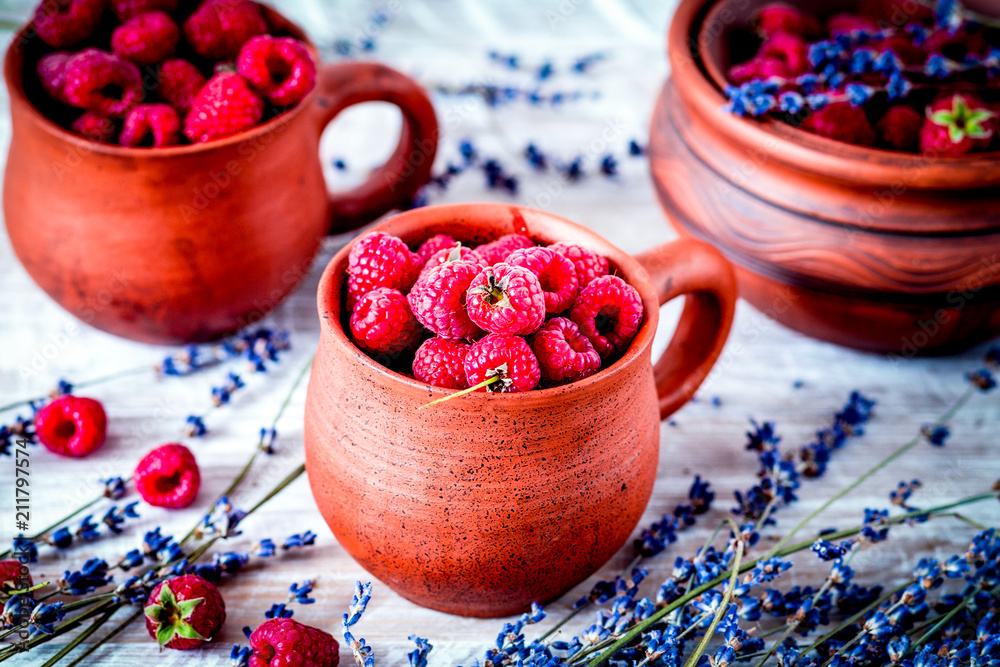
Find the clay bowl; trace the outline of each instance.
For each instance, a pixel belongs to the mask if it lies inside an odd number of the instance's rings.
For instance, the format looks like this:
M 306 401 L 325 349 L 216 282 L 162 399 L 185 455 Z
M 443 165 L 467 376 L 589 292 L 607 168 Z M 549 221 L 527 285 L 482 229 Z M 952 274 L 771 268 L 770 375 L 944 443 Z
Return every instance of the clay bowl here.
M 304 279 L 325 232 L 356 227 L 405 202 L 428 177 L 437 142 L 437 123 L 431 102 L 415 81 L 374 62 L 321 65 L 316 88 L 296 108 L 241 134 L 215 142 L 158 149 L 130 149 L 88 141 L 67 131 L 38 111 L 45 97 L 32 73 L 44 47 L 26 25 L 7 49 L 4 74 L 10 95 L 13 132 L 5 175 L 3 203 L 6 225 L 15 252 L 31 277 L 59 304 L 82 321 L 114 334 L 145 342 L 171 344 L 211 340 L 253 322 L 277 306 Z M 399 144 L 391 159 L 356 190 L 328 196 L 318 157 L 319 138 L 326 125 L 346 106 L 379 99 L 399 106 L 405 121 Z M 302 31 L 274 11 L 266 10 L 274 32 L 304 38 Z
M 741 296 L 767 315 L 807 335 L 846 346 L 910 357 L 922 353 L 951 353 L 1000 333 L 1000 220 L 995 213 L 1000 200 L 1000 156 L 995 153 L 955 159 L 938 159 L 856 146 L 823 138 L 777 121 L 738 118 L 726 112 L 723 74 L 729 61 L 729 34 L 749 24 L 753 14 L 767 0 L 682 0 L 668 35 L 672 77 L 664 86 L 651 123 L 650 167 L 661 203 L 672 225 L 683 235 L 712 243 L 737 266 Z M 794 1 L 799 7 L 823 14 L 857 6 L 848 0 Z
M 449 613 L 481 617 L 505 616 L 558 597 L 601 567 L 626 541 L 646 506 L 656 474 L 661 420 L 689 400 L 718 357 L 732 323 L 736 281 L 727 262 L 711 246 L 684 239 L 632 258 L 583 227 L 541 211 L 498 204 L 465 204 L 422 208 L 392 217 L 375 228 L 416 244 L 435 233 L 449 234 L 466 243 L 481 243 L 517 230 L 545 243 L 561 240 L 582 245 L 609 258 L 613 269 L 641 293 L 646 319 L 626 354 L 606 370 L 574 384 L 519 394 L 472 394 L 419 411 L 420 406 L 451 393 L 387 369 L 356 348 L 345 333 L 342 304 L 349 245 L 330 261 L 319 284 L 318 305 L 323 330 L 308 389 L 305 419 L 306 466 L 316 503 L 340 543 L 363 567 L 395 591 L 418 604 Z M 688 297 L 674 340 L 654 368 L 650 358 L 660 304 L 685 293 Z

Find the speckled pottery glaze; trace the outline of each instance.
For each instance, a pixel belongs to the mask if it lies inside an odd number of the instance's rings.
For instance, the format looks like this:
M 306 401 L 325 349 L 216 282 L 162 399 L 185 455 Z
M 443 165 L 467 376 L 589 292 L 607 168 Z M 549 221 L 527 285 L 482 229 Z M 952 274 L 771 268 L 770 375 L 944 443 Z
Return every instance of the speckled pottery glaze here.
M 361 565 L 395 591 L 418 604 L 449 613 L 480 617 L 504 616 L 555 598 L 595 572 L 623 545 L 640 518 L 651 493 L 658 461 L 660 421 L 690 399 L 719 356 L 731 325 L 736 294 L 733 270 L 717 251 L 697 241 L 680 240 L 632 258 L 583 227 L 544 212 L 499 204 L 467 204 L 422 208 L 393 217 L 374 228 L 398 236 L 413 246 L 433 234 L 448 234 L 468 244 L 482 243 L 512 232 L 524 233 L 543 243 L 562 241 L 579 244 L 608 257 L 614 271 L 639 290 L 646 317 L 628 352 L 610 367 L 572 385 L 518 394 L 476 393 L 418 411 L 419 406 L 452 393 L 382 367 L 353 345 L 345 333 L 341 311 L 350 245 L 341 250 L 326 268 L 317 292 L 322 334 L 309 385 L 305 421 L 306 468 L 317 505 L 340 543 Z M 675 337 L 655 368 L 650 357 L 660 304 L 683 294 L 688 296 Z

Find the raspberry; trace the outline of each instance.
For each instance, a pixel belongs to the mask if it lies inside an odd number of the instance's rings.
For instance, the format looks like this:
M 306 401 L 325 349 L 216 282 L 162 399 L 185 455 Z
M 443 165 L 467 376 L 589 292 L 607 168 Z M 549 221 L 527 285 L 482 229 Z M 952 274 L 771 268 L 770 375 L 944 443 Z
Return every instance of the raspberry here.
M 64 89 L 67 65 L 73 54 L 61 51 L 57 51 L 42 57 L 39 61 L 36 70 L 43 88 L 49 96 L 58 101 L 65 102 Z
M 732 83 L 739 84 L 755 79 L 767 79 L 773 77 L 786 78 L 788 70 L 784 61 L 774 58 L 754 58 L 749 61 L 732 66 L 727 73 L 727 77 Z
M 75 457 L 83 457 L 98 449 L 105 442 L 107 418 L 102 404 L 94 399 L 66 395 L 57 398 L 40 409 L 35 417 L 35 426 L 37 438 L 41 444 L 54 453 L 64 456 Z
M 289 618 L 276 617 L 266 620 L 250 635 L 249 640 L 253 652 L 249 659 L 248 667 L 337 667 L 339 660 L 339 644 L 330 634 L 322 630 L 305 625 Z
M 423 242 L 416 252 L 421 259 L 423 265 L 435 254 L 441 250 L 452 248 L 459 243 L 453 238 L 449 236 L 441 234 L 437 234 Z
M 422 334 L 422 327 L 412 313 L 406 298 L 400 291 L 392 288 L 378 288 L 368 292 L 357 302 L 350 319 L 350 329 L 355 342 L 359 347 L 370 353 L 394 355 L 415 348 Z
M 264 112 L 264 103 L 250 88 L 246 81 L 236 73 L 220 73 L 212 77 L 201 90 L 193 101 L 189 112 L 185 119 L 184 134 L 193 142 L 205 142 L 234 135 L 259 123 Z
M 33 24 L 40 39 L 53 48 L 64 48 L 78 44 L 92 35 L 99 24 L 107 0 L 43 0 L 35 9 Z
M 906 105 L 897 105 L 890 108 L 877 124 L 876 127 L 883 142 L 898 150 L 908 150 L 916 146 L 920 138 L 921 129 L 926 118 L 911 107 Z
M 576 269 L 579 287 L 582 289 L 594 279 L 609 274 L 609 264 L 606 258 L 580 246 L 561 242 L 548 246 L 548 248 L 568 258 L 574 265 Z
M 31 587 L 33 583 L 27 567 L 17 560 L 5 560 L 0 562 L 0 591 L 6 593 L 13 590 L 20 590 Z
M 114 143 L 118 133 L 116 123 L 111 119 L 93 112 L 87 111 L 77 118 L 71 125 L 71 129 L 75 132 L 93 141 L 108 143 Z
M 464 246 L 458 245 L 450 248 L 444 248 L 438 251 L 427 260 L 422 267 L 419 275 L 422 277 L 432 269 L 446 263 L 462 260 L 478 264 L 482 268 L 486 268 L 486 264 L 474 250 Z
M 133 481 L 140 496 L 150 505 L 171 509 L 182 509 L 192 504 L 196 497 L 200 486 L 200 472 L 194 457 L 190 450 L 181 444 L 173 443 L 162 445 L 148 453 L 139 463 L 133 475 Z
M 570 314 L 570 319 L 579 326 L 581 332 L 585 335 L 603 359 L 615 352 L 624 352 L 637 332 L 642 321 L 643 313 L 643 304 L 637 291 L 618 276 L 604 276 L 593 281 L 580 292 Z
M 998 128 L 997 114 L 988 108 L 978 96 L 968 93 L 941 95 L 926 109 L 927 117 L 920 132 L 920 148 L 922 153 L 933 156 L 954 157 L 988 149 Z
M 153 589 L 144 607 L 147 632 L 163 647 L 178 650 L 193 649 L 210 640 L 222 627 L 226 618 L 225 603 L 216 586 L 199 576 L 190 574 L 163 581 Z
M 244 43 L 254 36 L 266 34 L 270 30 L 259 5 L 249 0 L 207 0 L 196 9 L 184 23 L 183 28 L 188 41 L 197 53 L 203 57 L 215 60 L 230 60 L 236 57 Z
M 469 344 L 459 341 L 435 337 L 425 341 L 416 351 L 412 367 L 414 377 L 418 380 L 434 386 L 460 390 L 468 387 L 464 367 L 464 362 L 471 348 Z
M 113 11 L 118 19 L 123 22 L 133 17 L 146 12 L 153 11 L 174 12 L 177 8 L 178 0 L 111 0 L 110 4 Z
M 161 147 L 179 144 L 180 137 L 181 121 L 175 109 L 167 104 L 144 104 L 136 107 L 131 110 L 125 120 L 119 141 L 122 145 L 135 147 L 144 146 Z
M 848 101 L 834 103 L 812 114 L 803 123 L 801 127 L 816 134 L 833 139 L 866 146 L 874 146 L 878 140 L 878 136 L 868 119 L 864 109 L 852 106 Z
M 482 271 L 471 283 L 466 295 L 466 305 L 470 319 L 480 327 L 492 333 L 515 336 L 530 334 L 538 330 L 545 318 L 546 300 L 538 279 L 530 270 L 503 263 L 499 263 Z
M 448 262 L 432 269 L 417 282 L 407 296 L 412 312 L 425 327 L 442 338 L 453 339 L 473 339 L 481 333 L 480 328 L 473 323 L 468 314 L 466 306 L 466 293 L 473 280 L 478 276 L 482 269 L 478 263 L 466 261 Z
M 465 360 L 464 366 L 467 379 L 470 386 L 479 384 L 492 377 L 497 376 L 499 380 L 483 389 L 495 393 L 518 392 L 530 391 L 538 385 L 541 375 L 538 361 L 528 344 L 521 337 L 495 334 L 490 334 L 479 341 L 472 346 Z
M 158 95 L 173 106 L 183 114 L 187 114 L 190 110 L 192 103 L 206 83 L 206 79 L 199 69 L 189 62 L 182 59 L 171 59 L 163 62 L 160 66 L 157 89 Z
M 601 366 L 601 357 L 587 338 L 575 323 L 567 318 L 558 317 L 550 320 L 534 335 L 531 345 L 540 365 L 542 378 L 552 384 L 560 384 L 572 382 L 586 378 L 598 371 Z
M 509 255 L 505 263 L 528 269 L 537 277 L 544 295 L 546 313 L 551 314 L 561 313 L 571 306 L 579 290 L 579 284 L 575 267 L 569 259 L 548 248 L 533 247 L 515 251 Z
M 174 53 L 180 38 L 179 28 L 170 16 L 160 11 L 151 11 L 130 18 L 114 30 L 111 37 L 111 49 L 116 55 L 139 65 L 150 65 L 160 62 Z
M 67 103 L 75 107 L 96 112 L 104 116 L 122 117 L 133 107 L 142 102 L 144 95 L 140 73 L 135 65 L 108 52 L 93 48 L 87 48 L 75 55 L 66 63 L 65 80 L 63 88 L 64 97 Z
M 475 250 L 489 267 L 505 260 L 507 256 L 515 250 L 531 247 L 535 245 L 531 239 L 524 235 L 513 233 L 504 236 L 492 242 L 478 246 Z
M 827 24 L 828 31 L 833 35 L 850 33 L 856 31 L 873 32 L 878 29 L 876 23 L 870 19 L 850 13 L 840 13 L 834 15 L 828 19 Z
M 765 40 L 757 54 L 757 58 L 771 58 L 784 63 L 786 70 L 786 76 L 793 77 L 811 71 L 808 55 L 808 46 L 802 37 L 788 33 L 778 32 L 770 36 Z
M 758 31 L 767 38 L 777 32 L 786 32 L 802 37 L 815 37 L 822 34 L 823 28 L 819 21 L 812 15 L 782 2 L 775 2 L 764 6 L 757 12 L 756 23 Z
M 405 294 L 410 290 L 419 275 L 421 265 L 418 256 L 411 252 L 404 242 L 398 238 L 383 232 L 371 232 L 358 239 L 350 250 L 347 272 L 347 308 L 352 311 L 360 298 L 372 290 L 381 287 L 394 288 Z
M 237 60 L 237 72 L 247 80 L 265 99 L 278 106 L 292 106 L 302 100 L 315 86 L 316 72 L 315 62 L 303 43 L 295 39 L 286 37 L 278 38 L 265 35 L 250 38 L 241 48 Z

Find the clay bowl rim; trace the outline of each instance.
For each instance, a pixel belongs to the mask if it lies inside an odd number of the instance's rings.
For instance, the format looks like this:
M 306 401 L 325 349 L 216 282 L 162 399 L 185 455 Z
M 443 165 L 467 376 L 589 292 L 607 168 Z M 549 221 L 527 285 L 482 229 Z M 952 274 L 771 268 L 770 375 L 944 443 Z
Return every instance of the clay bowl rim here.
M 720 132 L 748 147 L 761 147 L 778 160 L 799 170 L 816 174 L 826 180 L 835 179 L 854 185 L 882 187 L 900 180 L 900 173 L 908 174 L 907 185 L 914 190 L 955 190 L 987 188 L 1000 185 L 1000 150 L 954 158 L 927 157 L 920 154 L 859 146 L 819 136 L 771 118 L 748 119 L 734 115 L 722 109 L 729 100 L 723 93 L 728 83 L 710 56 L 712 50 L 706 47 L 706 26 L 729 6 L 730 0 L 682 0 L 673 18 L 668 35 L 668 51 L 672 78 L 683 72 L 683 85 L 678 85 L 682 99 L 710 119 Z M 684 67 L 682 59 L 696 64 Z M 691 49 L 697 43 L 698 55 Z
M 660 306 L 657 291 L 645 269 L 636 258 L 621 250 L 590 229 L 549 212 L 522 206 L 492 202 L 471 202 L 455 204 L 434 205 L 403 212 L 386 219 L 364 232 L 381 231 L 397 235 L 410 245 L 435 233 L 426 231 L 427 224 L 453 222 L 472 226 L 477 218 L 485 222 L 484 231 L 497 230 L 495 238 L 512 231 L 504 222 L 504 215 L 521 215 L 534 239 L 539 240 L 538 231 L 531 229 L 532 219 L 569 227 L 573 235 L 587 237 L 572 241 L 608 258 L 623 278 L 639 292 L 644 308 L 643 323 L 625 353 L 610 366 L 585 379 L 565 385 L 516 393 L 473 392 L 458 399 L 450 408 L 488 405 L 487 401 L 502 401 L 505 408 L 513 407 L 512 401 L 528 402 L 532 405 L 550 403 L 569 393 L 594 391 L 613 383 L 617 377 L 649 355 L 659 321 Z M 347 353 L 370 372 L 383 379 L 426 394 L 428 401 L 454 394 L 455 390 L 430 385 L 382 366 L 352 342 L 341 325 L 340 309 L 349 252 L 363 233 L 338 251 L 325 267 L 317 288 L 317 306 L 322 328 L 321 336 L 328 337 L 343 353 Z M 542 241 L 555 242 L 559 240 L 541 237 Z M 649 373 L 652 378 L 653 369 L 650 363 Z
M 317 63 L 317 84 L 298 104 L 265 122 L 231 136 L 207 142 L 164 147 L 130 147 L 89 140 L 66 129 L 50 119 L 28 98 L 24 88 L 23 76 L 24 72 L 23 44 L 29 39 L 40 39 L 36 36 L 27 37 L 33 23 L 28 22 L 15 33 L 6 50 L 4 58 L 4 73 L 12 107 L 16 104 L 27 110 L 31 122 L 42 131 L 62 141 L 90 153 L 99 153 L 114 157 L 149 158 L 185 157 L 228 147 L 256 139 L 285 124 L 290 122 L 313 106 L 319 87 L 318 82 L 320 70 L 324 65 L 315 46 L 298 25 L 267 4 L 257 2 L 263 10 L 270 26 L 275 27 L 275 20 L 280 30 L 304 42 Z

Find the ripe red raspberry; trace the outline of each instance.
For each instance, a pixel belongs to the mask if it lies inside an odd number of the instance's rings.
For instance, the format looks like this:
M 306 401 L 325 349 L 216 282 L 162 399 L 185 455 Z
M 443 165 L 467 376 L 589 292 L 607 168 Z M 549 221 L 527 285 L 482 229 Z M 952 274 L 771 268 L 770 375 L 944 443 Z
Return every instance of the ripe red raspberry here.
M 504 261 L 509 254 L 516 250 L 534 246 L 535 244 L 529 237 L 519 234 L 513 233 L 504 236 L 494 241 L 479 246 L 475 248 L 476 253 L 490 266 Z
M 237 72 L 247 80 L 265 99 L 278 106 L 292 106 L 302 100 L 315 86 L 316 72 L 315 62 L 304 44 L 298 40 L 286 37 L 278 38 L 267 35 L 250 38 L 241 48 L 237 58 Z
M 364 350 L 371 353 L 393 355 L 416 348 L 422 334 L 422 327 L 412 313 L 405 296 L 398 290 L 391 288 L 377 288 L 366 293 L 357 303 L 350 318 L 350 328 L 355 343 Z
M 465 261 L 474 263 L 478 265 L 482 268 L 486 268 L 486 264 L 478 254 L 473 250 L 464 246 L 457 245 L 450 248 L 444 248 L 438 251 L 428 259 L 421 269 L 419 276 L 422 278 L 427 272 L 436 267 L 449 262 L 460 261 Z
M 98 449 L 105 442 L 107 418 L 102 404 L 95 399 L 66 395 L 57 398 L 40 409 L 35 417 L 35 426 L 37 438 L 41 444 L 54 453 L 64 456 L 75 457 L 83 457 Z
M 416 252 L 424 264 L 435 254 L 441 250 L 452 248 L 459 243 L 453 238 L 447 235 L 437 234 L 423 242 Z
M 381 232 L 370 232 L 357 240 L 350 251 L 347 272 L 347 308 L 352 311 L 360 298 L 372 290 L 381 287 L 394 288 L 405 294 L 410 290 L 419 275 L 421 264 L 418 256 L 411 252 L 404 242 L 397 237 Z
M 574 322 L 566 318 L 558 317 L 550 320 L 534 335 L 531 345 L 539 363 L 542 378 L 552 384 L 561 384 L 573 382 L 586 378 L 598 371 L 601 366 L 601 357 L 588 339 Z
M 64 88 L 67 65 L 73 54 L 62 51 L 57 51 L 44 56 L 39 60 L 36 70 L 43 88 L 49 96 L 58 101 L 65 103 Z
M 432 269 L 413 285 L 412 289 L 407 296 L 412 312 L 425 327 L 442 338 L 453 339 L 474 339 L 483 332 L 470 318 L 466 306 L 466 294 L 470 285 L 482 270 L 478 263 L 466 261 L 448 262 Z
M 76 54 L 67 62 L 63 90 L 65 101 L 72 106 L 83 109 L 93 111 L 105 116 L 122 117 L 132 108 L 143 101 L 144 95 L 140 72 L 134 64 L 118 57 L 111 53 L 94 48 L 88 48 Z
M 870 19 L 858 15 L 844 12 L 834 15 L 827 20 L 827 27 L 829 32 L 834 35 L 839 34 L 846 34 L 856 31 L 875 32 L 878 28 L 876 23 Z
M 916 146 L 920 138 L 921 129 L 926 119 L 921 114 L 908 105 L 897 105 L 889 108 L 885 115 L 880 119 L 876 126 L 882 142 L 898 150 L 910 150 Z
M 160 583 L 152 591 L 144 607 L 146 626 L 148 632 L 162 647 L 179 650 L 193 649 L 210 640 L 222 627 L 226 618 L 225 602 L 214 584 L 196 575 L 183 575 Z
M 466 295 L 466 306 L 471 320 L 483 329 L 492 333 L 515 336 L 531 334 L 538 330 L 545 318 L 545 297 L 538 279 L 530 270 L 503 263 L 499 263 L 482 271 L 471 283 Z
M 199 69 L 189 62 L 182 59 L 169 59 L 162 63 L 159 70 L 157 93 L 164 100 L 173 106 L 183 114 L 187 114 L 190 110 L 193 102 L 206 83 L 206 79 Z
M 249 659 L 248 667 L 337 667 L 339 660 L 339 644 L 328 632 L 299 623 L 291 618 L 271 618 L 262 623 L 250 636 L 249 641 L 253 652 Z
M 22 590 L 26 588 L 30 588 L 33 584 L 32 578 L 28 572 L 28 568 L 17 560 L 5 560 L 0 562 L 0 591 L 5 593 L 14 590 Z
M 852 106 L 848 101 L 834 103 L 812 114 L 803 122 L 802 127 L 816 134 L 833 139 L 864 146 L 874 146 L 878 140 L 878 135 L 868 119 L 864 109 Z
M 412 367 L 414 378 L 420 381 L 435 386 L 460 390 L 468 387 L 464 367 L 464 361 L 472 346 L 464 342 L 437 337 L 433 337 L 425 341 L 416 351 Z
M 133 108 L 125 119 L 119 141 L 122 145 L 134 147 L 146 146 L 159 147 L 175 145 L 180 142 L 181 121 L 175 109 L 167 104 L 144 104 Z
M 940 96 L 926 110 L 927 117 L 920 132 L 920 148 L 922 153 L 933 156 L 954 157 L 988 149 L 998 129 L 998 116 L 976 95 L 969 93 L 956 93 Z
M 546 312 L 550 314 L 561 313 L 571 306 L 579 290 L 579 284 L 574 264 L 564 256 L 548 248 L 533 247 L 514 251 L 504 262 L 508 264 L 528 269 L 537 277 L 544 295 Z
M 160 62 L 174 53 L 180 38 L 180 32 L 178 26 L 168 14 L 160 11 L 151 11 L 130 18 L 114 30 L 111 37 L 111 49 L 116 55 L 139 65 L 150 65 Z
M 541 375 L 538 361 L 528 344 L 521 337 L 494 334 L 490 334 L 474 344 L 467 355 L 464 365 L 468 384 L 472 386 L 479 384 L 492 377 L 497 376 L 499 380 L 483 388 L 490 393 L 524 392 L 529 391 L 538 385 Z
M 579 288 L 582 289 L 594 279 L 609 274 L 609 264 L 606 258 L 578 245 L 560 242 L 548 246 L 548 248 L 568 258 L 576 268 Z
M 633 287 L 617 276 L 604 276 L 593 281 L 580 292 L 570 314 L 570 319 L 579 326 L 580 330 L 589 340 L 601 357 L 605 358 L 615 352 L 624 352 L 636 334 L 641 324 L 643 316 L 643 306 L 640 295 Z
M 153 11 L 174 12 L 177 8 L 178 0 L 111 0 L 110 5 L 117 18 L 123 22 L 135 16 L 146 12 Z
M 75 45 L 90 37 L 98 26 L 107 0 L 42 0 L 35 10 L 33 24 L 38 36 L 47 44 L 55 48 L 63 48 Z
M 234 135 L 259 123 L 263 115 L 264 103 L 250 88 L 246 81 L 236 73 L 220 73 L 212 77 L 202 89 L 192 103 L 191 109 L 185 119 L 184 134 L 193 142 L 205 142 Z
M 188 41 L 197 53 L 203 57 L 215 60 L 230 60 L 236 57 L 244 43 L 254 36 L 269 33 L 269 27 L 258 4 L 249 0 L 206 0 L 188 18 L 184 23 L 183 28 Z
M 756 17 L 756 28 L 765 38 L 779 32 L 785 32 L 807 38 L 821 36 L 823 28 L 819 20 L 812 15 L 797 8 L 782 2 L 774 2 L 766 5 L 759 10 Z
M 193 454 L 185 446 L 175 443 L 162 445 L 148 453 L 139 463 L 133 474 L 133 481 L 140 496 L 150 505 L 171 509 L 181 509 L 190 506 L 197 496 L 200 485 L 200 472 Z
M 72 122 L 71 129 L 75 132 L 93 141 L 107 143 L 114 143 L 118 134 L 116 123 L 111 119 L 93 112 L 87 111 Z

